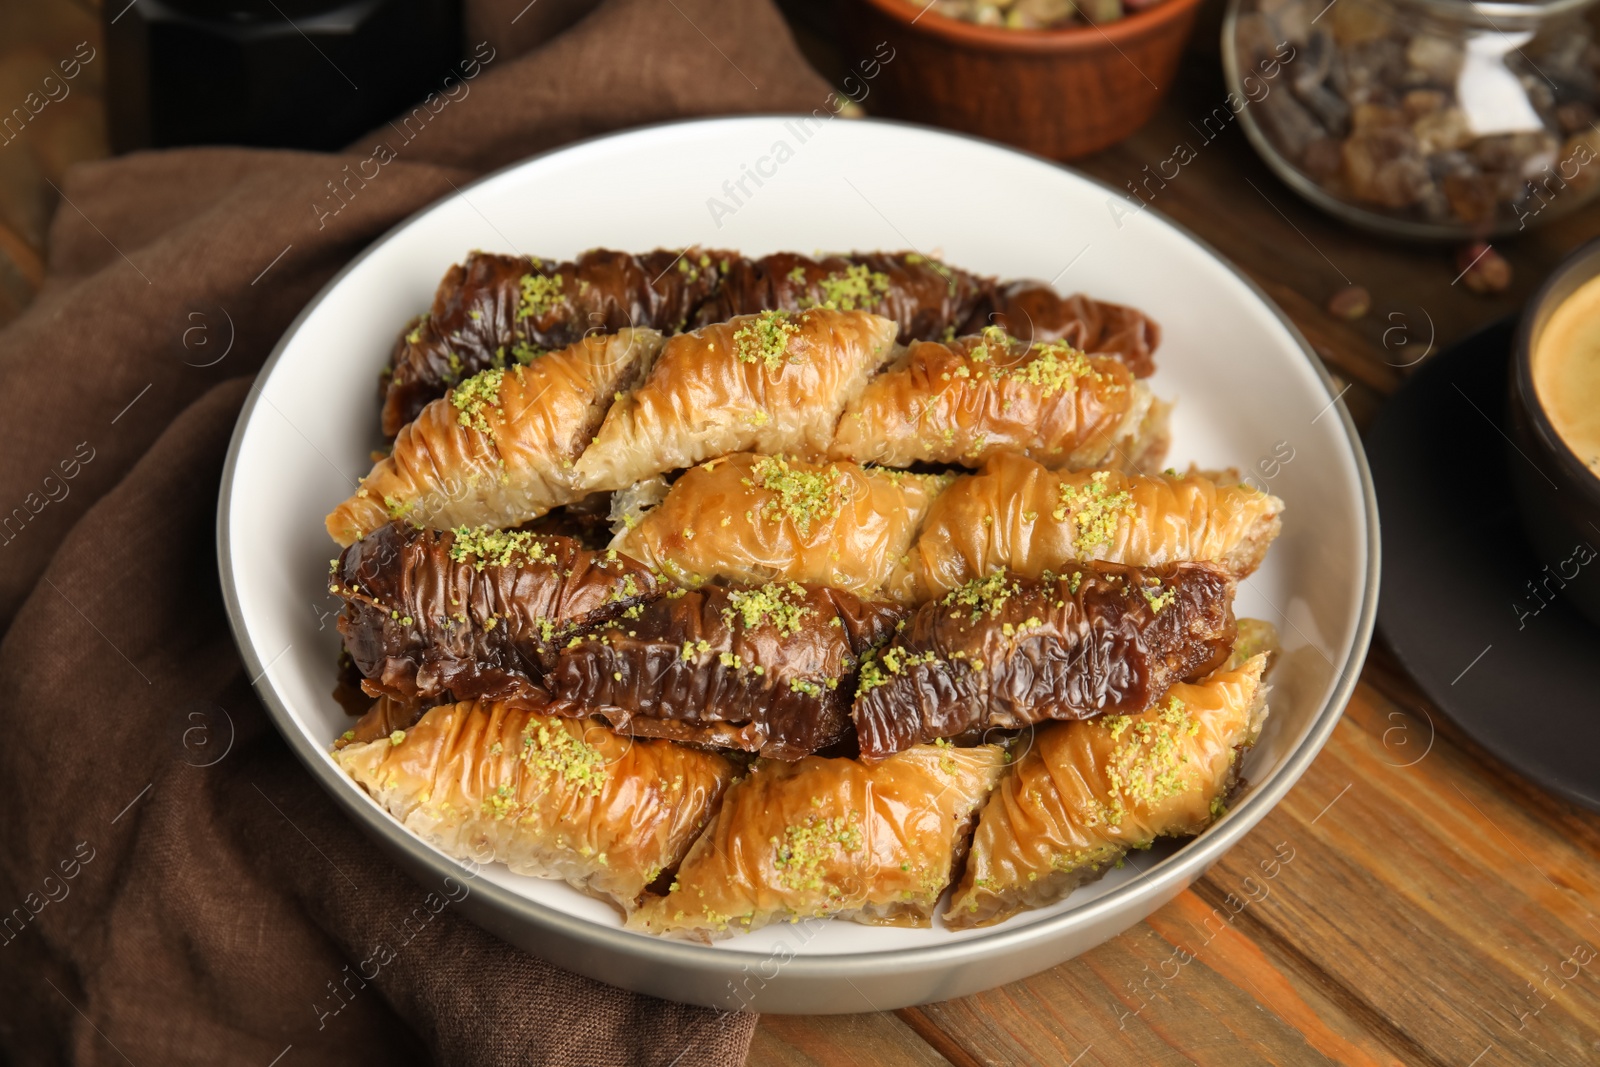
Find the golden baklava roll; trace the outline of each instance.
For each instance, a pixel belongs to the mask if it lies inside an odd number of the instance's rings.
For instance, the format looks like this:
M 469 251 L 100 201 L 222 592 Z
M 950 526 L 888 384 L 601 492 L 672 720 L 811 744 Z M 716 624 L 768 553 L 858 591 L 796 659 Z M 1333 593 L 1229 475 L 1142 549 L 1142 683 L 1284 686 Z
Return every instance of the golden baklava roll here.
M 624 489 L 654 474 L 688 467 L 728 453 L 746 451 L 820 458 L 826 451 L 841 411 L 865 386 L 868 377 L 891 357 L 897 326 L 893 321 L 863 312 L 817 308 L 797 313 L 774 311 L 741 317 L 669 339 L 645 382 L 613 404 L 596 436 L 575 466 L 576 479 L 591 491 Z
M 356 492 L 326 518 L 327 531 L 342 545 L 348 545 L 395 518 L 440 529 L 464 525 L 516 526 L 586 494 L 573 475 L 574 464 L 601 425 L 617 394 L 641 380 L 663 346 L 656 331 L 625 329 L 616 334 L 586 336 L 570 347 L 521 363 L 487 369 L 455 386 L 446 397 L 430 402 L 413 421 L 400 430 L 391 453 L 377 463 Z
M 433 708 L 411 727 L 375 741 L 347 745 L 333 753 L 334 761 L 405 827 L 450 856 L 479 863 L 502 862 L 514 873 L 563 880 L 583 891 L 613 901 L 625 912 L 633 910 L 646 887 L 678 864 L 709 819 L 738 768 L 718 754 L 672 744 L 617 735 L 607 727 L 589 721 L 549 717 L 493 703 L 466 702 Z
M 973 813 L 1001 773 L 1004 756 L 999 746 L 957 748 L 942 744 L 908 749 L 876 765 L 812 756 L 794 763 L 762 761 L 729 790 L 716 817 L 685 858 L 666 897 L 651 899 L 628 919 L 629 929 L 707 942 L 775 923 L 827 916 L 876 925 L 926 926 L 964 851 Z
M 1052 468 L 1114 467 L 1134 472 L 1159 467 L 1168 442 L 1168 404 L 1158 401 L 1125 363 L 1111 355 L 1089 355 L 1060 341 L 1025 343 L 992 326 L 979 335 L 942 342 L 916 342 L 847 406 L 828 454 L 833 458 L 905 468 L 918 461 L 978 468 L 990 456 L 1003 452 L 1022 453 Z
M 1200 474 L 1129 475 L 1118 471 L 1053 471 L 1018 454 L 993 455 L 980 472 L 959 478 L 935 500 L 909 553 L 897 566 L 888 591 L 897 598 L 923 600 L 937 597 L 1002 568 L 1030 577 L 1070 570 L 1071 564 L 1094 559 L 1142 567 L 1182 561 L 1215 561 L 1239 579 L 1253 573 L 1281 528 L 1282 500 L 1245 484 L 1217 481 Z
M 1026 749 L 983 806 L 963 876 L 944 919 L 957 928 L 998 923 L 1021 910 L 1052 904 L 1121 861 L 1128 849 L 1148 848 L 1157 838 L 1198 834 L 1220 815 L 1238 775 L 1240 755 L 1255 742 L 1265 717 L 1264 654 L 1258 654 L 1235 669 L 1219 672 L 1197 683 L 1174 685 L 1157 704 L 1139 713 L 1042 726 L 1033 732 Z
M 740 453 L 706 462 L 679 477 L 663 500 L 617 536 L 612 547 L 660 570 L 681 584 L 696 585 L 713 578 L 739 582 L 795 581 L 825 584 L 866 596 L 876 595 L 886 585 L 896 561 L 906 553 L 926 511 L 951 478 L 864 467 L 848 462 L 817 464 L 781 457 Z

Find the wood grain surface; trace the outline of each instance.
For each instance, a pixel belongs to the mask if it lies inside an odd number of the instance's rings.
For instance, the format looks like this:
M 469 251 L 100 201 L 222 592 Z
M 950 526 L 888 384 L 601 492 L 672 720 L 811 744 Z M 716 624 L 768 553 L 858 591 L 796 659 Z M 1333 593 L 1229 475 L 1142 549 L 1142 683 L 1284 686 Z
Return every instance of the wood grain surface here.
M 750 1053 L 752 1066 L 806 1064 L 1108 1065 L 1506 1067 L 1600 1064 L 1600 818 L 1527 784 L 1455 731 L 1408 679 L 1379 638 L 1349 708 L 1325 749 L 1283 803 L 1191 889 L 1130 931 L 1053 970 L 976 996 L 870 1017 L 763 1017 Z M 1515 268 L 1512 289 L 1494 298 L 1475 295 L 1457 282 L 1456 247 L 1386 241 L 1321 214 L 1273 177 L 1235 123 L 1209 142 L 1193 127 L 1225 98 L 1218 49 L 1222 4 L 1207 0 L 1172 94 L 1149 125 L 1127 142 L 1076 165 L 1117 188 L 1139 182 L 1182 143 L 1196 155 L 1149 205 L 1200 236 L 1257 282 L 1297 324 L 1348 390 L 1343 399 L 1362 428 L 1422 357 L 1515 310 L 1566 252 L 1600 233 L 1600 204 L 1496 247 Z M 1329 296 L 1350 284 L 1370 290 L 1373 310 L 1356 322 L 1335 318 L 1324 309 Z M 801 39 L 825 73 L 835 55 L 825 23 L 802 19 Z

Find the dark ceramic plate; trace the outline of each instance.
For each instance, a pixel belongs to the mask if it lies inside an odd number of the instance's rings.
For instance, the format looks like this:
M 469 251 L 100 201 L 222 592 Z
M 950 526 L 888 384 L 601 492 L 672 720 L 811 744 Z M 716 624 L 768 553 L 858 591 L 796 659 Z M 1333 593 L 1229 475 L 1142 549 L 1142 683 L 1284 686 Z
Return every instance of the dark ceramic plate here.
M 1477 333 L 1427 362 L 1388 403 L 1368 437 L 1367 449 L 1379 500 L 1384 558 L 1378 624 L 1399 658 L 1432 701 L 1473 739 L 1532 781 L 1585 807 L 1600 810 L 1600 630 L 1555 594 L 1559 581 L 1536 560 L 1522 533 L 1510 482 L 1509 464 L 1531 462 L 1514 450 L 1506 435 L 1508 370 L 1515 320 L 1506 320 Z

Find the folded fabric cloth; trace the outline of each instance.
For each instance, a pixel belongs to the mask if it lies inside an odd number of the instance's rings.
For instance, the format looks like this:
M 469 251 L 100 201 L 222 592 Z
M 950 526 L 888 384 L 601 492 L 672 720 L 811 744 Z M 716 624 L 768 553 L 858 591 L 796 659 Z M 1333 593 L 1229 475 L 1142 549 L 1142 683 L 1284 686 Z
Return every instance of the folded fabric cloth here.
M 427 887 L 398 872 L 302 771 L 259 707 L 230 636 L 219 591 L 214 540 L 217 489 L 228 438 L 261 362 L 296 313 L 345 261 L 401 219 L 486 170 L 579 137 L 663 119 L 712 113 L 802 110 L 823 106 L 829 87 L 802 62 L 783 21 L 766 0 L 547 0 L 531 15 L 526 0 L 469 0 L 468 49 L 479 68 L 427 121 L 380 129 L 342 155 L 206 148 L 138 154 L 73 170 L 51 230 L 48 277 L 34 306 L 0 335 L 0 693 L 0 812 L 0 1058 L 20 1063 L 255 1064 L 735 1064 L 744 1060 L 755 1017 L 668 1004 L 578 977 L 508 946 L 460 917 L 457 904 L 472 882 Z M 328 194 L 384 141 L 394 157 L 347 198 Z

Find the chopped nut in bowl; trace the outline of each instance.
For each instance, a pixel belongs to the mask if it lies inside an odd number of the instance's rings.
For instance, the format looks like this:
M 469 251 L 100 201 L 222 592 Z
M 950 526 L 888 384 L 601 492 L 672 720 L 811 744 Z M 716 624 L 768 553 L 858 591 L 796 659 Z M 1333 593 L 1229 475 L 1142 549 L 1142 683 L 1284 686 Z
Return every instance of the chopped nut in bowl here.
M 1517 232 L 1557 217 L 1586 202 L 1600 187 L 1600 52 L 1584 13 L 1596 0 L 1334 0 L 1232 0 L 1223 31 L 1225 73 L 1250 140 L 1280 177 L 1313 203 L 1349 221 L 1385 233 L 1418 238 L 1478 238 Z M 1272 58 L 1282 62 L 1285 76 L 1266 94 L 1251 93 L 1241 77 Z
M 1163 0 L 912 0 L 945 17 L 987 26 L 1001 26 L 1012 29 L 1056 29 L 1074 26 L 1097 26 L 1153 6 Z

